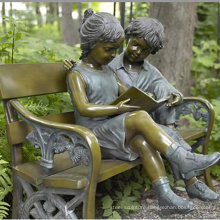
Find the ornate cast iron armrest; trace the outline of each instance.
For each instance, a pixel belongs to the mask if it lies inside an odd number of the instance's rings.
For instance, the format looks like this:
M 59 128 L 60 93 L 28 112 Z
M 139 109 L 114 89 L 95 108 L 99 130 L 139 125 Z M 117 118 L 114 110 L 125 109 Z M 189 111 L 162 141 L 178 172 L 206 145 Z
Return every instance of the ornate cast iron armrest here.
M 10 103 L 22 119 L 31 126 L 34 130 L 35 134 L 34 136 L 35 140 L 30 140 L 36 147 L 41 149 L 42 156 L 41 161 L 41 165 L 47 168 L 53 168 L 54 162 L 53 163 L 54 154 L 58 154 L 68 150 L 74 163 L 81 161 L 85 164 L 89 166 L 89 178 L 92 173 L 96 175 L 95 179 L 99 173 L 101 161 L 101 156 L 100 147 L 96 138 L 94 134 L 88 129 L 84 127 L 78 125 L 59 123 L 54 122 L 40 118 L 36 116 L 30 112 L 17 100 L 10 100 Z M 32 136 L 30 139 L 34 137 Z
M 211 133 L 214 121 L 215 114 L 213 108 L 213 107 L 210 102 L 204 99 L 195 97 L 184 97 L 183 101 L 176 109 L 176 122 L 178 126 L 179 124 L 181 115 L 185 116 L 186 115 L 192 114 L 193 118 L 197 121 L 201 119 L 206 122 L 206 124 L 204 128 L 205 133 L 206 133 L 205 137 L 205 141 L 203 151 L 204 154 L 208 154 L 208 146 L 209 140 Z

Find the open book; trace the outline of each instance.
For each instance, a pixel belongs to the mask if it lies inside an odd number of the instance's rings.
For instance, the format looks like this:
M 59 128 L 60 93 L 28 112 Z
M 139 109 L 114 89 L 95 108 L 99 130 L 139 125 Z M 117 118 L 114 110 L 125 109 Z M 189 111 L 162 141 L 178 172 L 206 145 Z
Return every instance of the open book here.
M 164 104 L 170 97 L 163 98 L 159 100 L 156 100 L 144 92 L 135 87 L 131 87 L 124 93 L 111 103 L 111 105 L 115 105 L 119 103 L 121 101 L 128 99 L 130 99 L 130 101 L 125 104 L 135 106 L 140 106 L 140 110 L 144 110 L 148 112 L 149 113 L 153 111 L 157 108 Z

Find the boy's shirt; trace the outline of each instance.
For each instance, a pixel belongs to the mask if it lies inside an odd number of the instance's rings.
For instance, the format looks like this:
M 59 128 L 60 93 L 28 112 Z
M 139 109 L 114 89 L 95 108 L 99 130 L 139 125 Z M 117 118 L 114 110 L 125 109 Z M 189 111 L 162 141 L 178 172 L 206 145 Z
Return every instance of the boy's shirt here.
M 172 93 L 177 93 L 181 95 L 183 98 L 183 95 L 168 82 L 157 69 L 146 60 L 144 60 L 144 62 L 143 67 L 138 71 L 140 72 L 128 72 L 125 68 L 123 62 L 124 52 L 117 56 L 108 64 L 112 70 L 116 73 L 119 78 L 128 88 L 132 86 L 134 86 L 141 90 L 145 92 L 149 92 L 153 94 L 157 100 L 161 98 L 169 96 Z

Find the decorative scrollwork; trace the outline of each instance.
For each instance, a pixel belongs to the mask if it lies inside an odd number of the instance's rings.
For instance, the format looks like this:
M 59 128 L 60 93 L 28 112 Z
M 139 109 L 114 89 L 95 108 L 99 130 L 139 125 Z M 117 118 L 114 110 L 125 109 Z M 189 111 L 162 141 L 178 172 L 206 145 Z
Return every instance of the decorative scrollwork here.
M 66 202 L 60 196 L 45 192 L 39 191 L 38 192 L 32 193 L 27 199 L 24 204 L 21 217 L 25 219 L 30 219 L 30 217 L 36 219 L 77 219 L 77 217 L 74 212 L 74 210 L 67 210 Z M 41 206 L 40 208 L 39 210 L 39 206 Z
M 177 125 L 180 119 L 180 115 L 184 115 L 183 116 L 191 114 L 196 121 L 198 121 L 201 119 L 206 122 L 207 125 L 206 126 L 207 128 L 209 121 L 209 110 L 205 104 L 201 102 L 194 100 L 186 100 L 188 101 L 184 101 L 181 105 L 176 108 L 176 115 Z
M 81 137 L 68 131 L 61 131 L 53 129 L 43 128 L 37 127 L 37 129 L 35 124 L 36 129 L 27 135 L 26 139 L 34 146 L 41 149 L 42 155 L 41 165 L 51 169 L 52 161 L 53 157 L 52 159 L 53 154 L 57 154 L 61 153 L 65 151 L 69 151 L 71 159 L 72 159 L 73 163 L 81 163 L 87 165 L 89 164 L 89 153 L 87 148 L 86 147 L 84 142 Z
M 26 139 L 35 147 L 41 149 L 41 166 L 45 167 L 49 169 L 53 168 L 54 164 L 53 160 L 54 158 L 54 154 L 58 154 L 65 151 L 69 151 L 71 155 L 70 156 L 74 163 L 82 163 L 86 165 L 89 165 L 90 152 L 88 144 L 84 140 L 78 133 L 71 131 L 52 128 L 35 123 L 31 121 L 18 112 L 18 113 L 22 119 L 35 130 L 27 135 Z

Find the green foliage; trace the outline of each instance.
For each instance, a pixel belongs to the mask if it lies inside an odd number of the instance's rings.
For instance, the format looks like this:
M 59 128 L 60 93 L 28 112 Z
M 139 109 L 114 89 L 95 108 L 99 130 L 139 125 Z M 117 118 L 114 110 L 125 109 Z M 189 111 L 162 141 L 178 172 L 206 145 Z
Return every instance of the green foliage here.
M 8 162 L 2 159 L 2 157 L 0 154 L 0 201 L 2 201 L 7 194 L 12 191 L 11 176 L 12 175 L 11 171 L 8 167 Z
M 212 99 L 219 97 L 220 91 L 220 79 L 216 78 L 205 78 L 203 79 L 197 80 L 197 82 L 195 86 L 191 88 L 191 93 L 192 91 L 193 96 L 201 96 L 209 100 Z
M 215 119 L 212 132 L 211 135 L 209 146 L 209 153 L 218 152 L 220 151 L 220 116 L 220 100 L 212 99 L 211 102 L 214 108 L 215 112 Z M 217 164 L 210 169 L 213 176 L 218 180 L 220 180 L 220 164 Z
M 216 3 L 210 2 L 211 3 L 205 2 L 201 2 L 197 3 L 197 22 L 195 30 L 194 45 L 200 45 L 201 40 L 209 41 L 211 39 L 216 40 L 217 38 L 217 22 L 218 8 L 218 4 L 220 3 L 214 2 Z
M 32 29 L 33 29 L 35 25 L 34 25 L 36 17 L 36 15 L 30 10 L 19 10 L 13 9 L 13 13 L 15 18 L 17 19 L 15 20 L 22 20 L 23 22 L 23 24 L 26 28 L 28 32 L 32 31 Z
M 25 30 L 25 28 L 22 21 L 20 20 L 15 20 L 14 18 L 5 16 L 5 17 L 2 18 L 6 21 L 10 28 L 7 32 L 6 34 L 1 34 L 0 37 L 0 52 L 1 56 L 0 61 L 4 63 L 14 63 L 14 53 L 17 52 L 19 47 L 24 43 L 23 41 L 23 37 L 27 34 Z
M 143 168 L 138 166 L 138 168 L 134 168 L 123 173 L 118 175 L 114 178 L 109 179 L 104 182 L 104 185 L 108 192 L 110 192 L 110 195 L 107 195 L 102 198 L 103 217 L 107 217 L 110 219 L 118 217 L 117 218 L 121 219 L 120 212 L 128 214 L 132 211 L 136 211 L 140 210 L 140 205 L 138 201 L 141 197 L 141 190 L 149 191 L 150 187 L 150 181 L 147 176 Z M 118 189 L 113 191 L 112 189 Z
M 209 99 L 213 99 L 217 97 L 219 97 L 220 91 L 220 79 L 218 78 L 218 74 L 216 74 L 220 69 L 220 57 L 218 56 L 218 52 L 220 49 L 219 45 L 213 40 L 208 40 L 210 41 L 201 41 L 201 44 L 198 46 L 193 46 L 192 72 L 194 74 L 195 80 L 195 85 L 191 90 L 192 94 L 195 96 L 202 96 L 205 98 Z
M 11 179 L 12 177 L 12 173 L 8 166 L 8 162 L 2 159 L 2 157 L 0 154 L 0 219 L 7 216 L 9 214 L 7 213 L 8 209 L 7 206 L 11 206 L 8 203 L 4 202 L 3 201 L 6 195 L 8 195 L 11 191 L 12 193 L 12 183 Z
M 8 214 L 9 208 L 8 210 L 8 206 L 10 206 L 8 203 L 0 201 L 0 219 L 6 218 Z
M 150 4 L 149 2 L 133 2 L 133 18 L 141 17 L 145 17 L 149 16 L 149 12 Z
M 44 24 L 44 25 L 40 27 L 35 25 L 31 33 L 31 36 L 37 39 L 42 39 L 44 40 L 49 39 L 56 43 L 60 43 L 62 41 L 61 36 L 57 29 L 57 23 L 53 24 L 55 25 L 48 24 Z M 28 33 L 30 33 L 29 31 Z
M 4 63 L 37 63 L 58 62 L 62 62 L 66 58 L 70 57 L 73 59 L 78 60 L 80 53 L 79 45 L 75 45 L 74 48 L 61 43 L 57 42 L 57 40 L 51 38 L 53 31 L 52 26 L 47 25 L 48 29 L 52 31 L 49 33 L 45 31 L 41 33 L 41 39 L 39 36 L 35 37 L 31 37 L 27 32 L 23 24 L 23 20 L 16 20 L 11 17 L 4 17 L 5 21 L 9 24 L 9 29 L 7 33 L 0 35 L 0 52 L 1 56 L 0 61 Z
M 39 38 L 27 37 L 29 38 L 26 38 L 27 42 L 25 44 L 21 50 L 20 48 L 20 53 L 17 53 L 15 57 L 17 63 L 40 63 L 57 62 L 61 62 L 65 59 L 69 57 L 77 61 L 80 54 L 79 47 L 77 44 L 74 48 L 61 43 L 57 43 L 50 39 L 47 39 L 43 40 Z
M 192 69 L 193 73 L 197 76 L 200 74 L 204 74 L 205 76 L 209 76 L 216 73 L 214 72 L 219 69 L 220 69 L 220 59 L 218 55 L 218 50 L 219 52 L 220 48 L 216 41 L 212 40 L 208 40 L 210 41 L 201 41 L 199 46 L 193 46 L 193 52 Z M 213 70 L 210 74 L 210 69 Z

